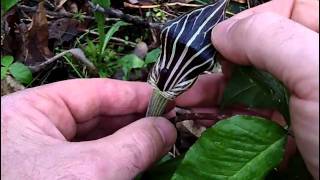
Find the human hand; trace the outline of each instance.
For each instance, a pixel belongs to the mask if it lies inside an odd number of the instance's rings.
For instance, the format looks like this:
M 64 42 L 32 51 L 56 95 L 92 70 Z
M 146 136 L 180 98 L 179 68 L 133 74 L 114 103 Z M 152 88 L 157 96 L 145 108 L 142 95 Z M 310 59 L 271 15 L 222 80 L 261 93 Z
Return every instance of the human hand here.
M 291 0 L 275 0 L 252 9 L 243 12 L 217 25 L 213 30 L 212 39 L 214 45 L 219 52 L 227 59 L 233 63 L 245 65 L 252 65 L 260 69 L 268 71 L 284 83 L 291 93 L 290 102 L 290 112 L 292 120 L 292 127 L 297 145 L 311 174 L 317 179 L 319 179 L 319 81 L 319 18 L 318 14 L 319 10 L 319 1 L 313 0 L 306 1 L 302 0 L 293 1 Z
M 1 177 L 7 179 L 133 179 L 137 174 L 145 169 L 168 151 L 175 141 L 176 135 L 175 127 L 167 120 L 162 118 L 146 118 L 132 122 L 143 117 L 151 94 L 151 88 L 145 83 L 136 83 L 104 79 L 92 79 L 90 80 L 71 80 L 38 87 L 15 93 L 1 98 Z M 91 141 L 74 142 L 76 135 L 78 140 L 85 139 Z

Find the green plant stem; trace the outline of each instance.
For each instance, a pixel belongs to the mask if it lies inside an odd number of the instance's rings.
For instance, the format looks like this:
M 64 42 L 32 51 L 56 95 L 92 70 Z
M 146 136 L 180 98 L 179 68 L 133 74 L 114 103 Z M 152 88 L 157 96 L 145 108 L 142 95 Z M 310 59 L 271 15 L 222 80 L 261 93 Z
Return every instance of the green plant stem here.
M 81 74 L 76 68 L 68 57 L 64 56 L 63 57 L 73 69 L 80 78 L 84 78 Z
M 163 113 L 165 109 L 167 104 L 169 101 L 170 100 L 164 97 L 160 94 L 159 90 L 155 89 L 154 88 L 152 96 L 149 102 L 148 109 L 146 115 L 146 117 L 155 116 L 161 116 Z

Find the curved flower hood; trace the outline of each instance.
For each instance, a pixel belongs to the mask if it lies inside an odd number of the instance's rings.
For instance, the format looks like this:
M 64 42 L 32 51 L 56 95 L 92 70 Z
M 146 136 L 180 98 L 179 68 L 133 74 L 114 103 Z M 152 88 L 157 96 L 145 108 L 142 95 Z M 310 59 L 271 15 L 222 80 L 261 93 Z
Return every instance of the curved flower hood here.
M 225 18 L 225 10 L 229 0 L 218 0 L 213 4 L 207 5 L 201 8 L 194 10 L 175 19 L 165 24 L 161 32 L 161 46 L 162 50 L 160 56 L 149 75 L 149 79 L 148 81 L 154 88 L 158 89 L 161 95 L 168 99 L 173 99 L 191 87 L 199 75 L 205 71 L 211 69 L 214 65 L 214 59 L 216 51 L 211 43 L 211 31 L 214 26 Z

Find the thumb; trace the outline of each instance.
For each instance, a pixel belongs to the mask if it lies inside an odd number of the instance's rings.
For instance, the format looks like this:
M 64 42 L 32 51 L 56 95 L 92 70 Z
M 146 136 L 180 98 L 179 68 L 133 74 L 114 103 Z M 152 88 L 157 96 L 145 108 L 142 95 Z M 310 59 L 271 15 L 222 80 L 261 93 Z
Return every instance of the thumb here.
M 119 130 L 112 135 L 98 140 L 93 143 L 95 148 L 103 159 L 102 166 L 106 170 L 103 176 L 109 179 L 132 179 L 137 175 L 170 150 L 176 139 L 176 130 L 172 123 L 166 119 L 158 117 L 148 117 L 137 121 Z

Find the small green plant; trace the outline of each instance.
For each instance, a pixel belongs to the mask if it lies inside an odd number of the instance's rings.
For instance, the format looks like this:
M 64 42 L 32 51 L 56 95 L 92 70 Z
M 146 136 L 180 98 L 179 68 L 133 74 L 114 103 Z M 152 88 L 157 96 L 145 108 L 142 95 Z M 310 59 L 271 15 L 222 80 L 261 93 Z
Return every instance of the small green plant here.
M 32 73 L 28 67 L 23 64 L 19 62 L 14 62 L 14 58 L 11 56 L 5 56 L 1 58 L 1 80 L 5 78 L 7 77 L 5 76 L 11 75 L 18 81 L 23 84 L 27 84 L 31 83 L 32 79 L 33 79 L 32 74 Z
M 88 44 L 85 49 L 86 56 L 90 59 L 91 59 L 94 64 L 97 68 L 99 72 L 99 76 L 102 77 L 109 77 L 113 75 L 116 71 L 117 66 L 118 68 L 118 63 L 116 62 L 118 58 L 116 55 L 115 51 L 110 48 L 106 48 L 109 42 L 112 37 L 120 28 L 120 27 L 129 25 L 128 23 L 121 21 L 119 21 L 112 25 L 110 29 L 109 29 L 107 33 L 105 33 L 105 18 L 104 14 L 97 12 L 95 14 L 95 20 L 97 24 L 97 27 L 99 36 L 98 43 L 94 43 L 91 39 L 87 39 L 87 44 Z M 93 2 L 107 9 L 110 5 L 110 1 L 107 1 L 97 0 Z
M 122 57 L 118 62 L 121 67 L 124 74 L 123 78 L 124 80 L 128 80 L 130 74 L 133 69 L 139 69 L 146 68 L 149 64 L 153 64 L 158 58 L 161 50 L 158 48 L 153 50 L 148 53 L 147 54 L 144 60 L 140 59 L 139 57 L 134 54 L 129 54 Z
M 74 15 L 73 13 L 73 18 L 79 21 L 80 22 L 84 22 L 84 17 L 86 13 L 81 11 L 80 9 L 80 11 L 75 13 Z
M 97 12 L 95 14 L 95 20 L 97 24 L 97 28 L 99 36 L 98 42 L 97 43 L 87 38 L 87 45 L 85 48 L 85 52 L 88 58 L 94 63 L 98 70 L 100 77 L 110 77 L 116 73 L 118 68 L 123 71 L 123 79 L 128 80 L 129 76 L 133 69 L 139 69 L 146 68 L 148 64 L 154 63 L 158 57 L 160 53 L 160 49 L 156 49 L 148 53 L 145 60 L 141 59 L 137 56 L 130 53 L 121 57 L 118 57 L 117 52 L 113 49 L 117 48 L 108 48 L 107 46 L 109 42 L 112 37 L 120 28 L 120 27 L 129 25 L 127 22 L 119 21 L 112 25 L 106 33 L 105 30 L 105 18 L 104 14 Z M 104 8 L 108 8 L 110 5 L 110 1 L 95 0 L 94 3 L 99 5 Z M 165 22 L 165 14 L 159 10 L 155 10 L 153 13 L 155 17 L 161 18 Z M 125 48 L 121 47 L 118 47 L 117 50 L 121 51 Z M 124 38 L 127 42 L 130 37 L 126 36 Z
M 85 48 L 85 52 L 88 58 L 91 59 L 99 71 L 99 77 L 110 77 L 120 68 L 123 72 L 123 79 L 127 80 L 129 79 L 129 75 L 133 69 L 139 69 L 146 68 L 148 64 L 154 63 L 157 59 L 160 54 L 160 49 L 158 48 L 151 51 L 147 54 L 145 60 L 141 59 L 135 55 L 130 53 L 122 57 L 118 57 L 117 52 L 116 54 L 115 48 L 108 48 L 108 44 L 113 35 L 121 28 L 119 27 L 130 25 L 122 21 L 119 21 L 112 25 L 105 35 L 103 40 L 100 40 L 100 35 L 97 43 L 87 38 L 87 45 Z M 117 50 L 119 51 L 123 50 L 123 47 L 118 47 Z M 127 40 L 130 38 L 126 35 L 125 40 Z M 102 49 L 101 47 L 102 44 Z
M 95 12 L 94 14 L 96 23 L 97 23 L 99 36 L 99 44 L 100 54 L 101 54 L 98 58 L 100 59 L 103 54 L 104 48 L 103 49 L 105 38 L 106 38 L 105 29 L 105 15 L 103 13 L 99 12 Z M 104 8 L 109 8 L 111 3 L 110 4 L 110 0 L 94 0 L 93 3 L 97 4 Z
M 153 8 L 153 9 L 147 12 L 146 15 L 147 17 L 151 17 L 154 21 L 158 22 L 162 22 L 163 23 L 167 21 L 167 18 L 165 13 L 164 12 L 164 11 L 159 8 Z

